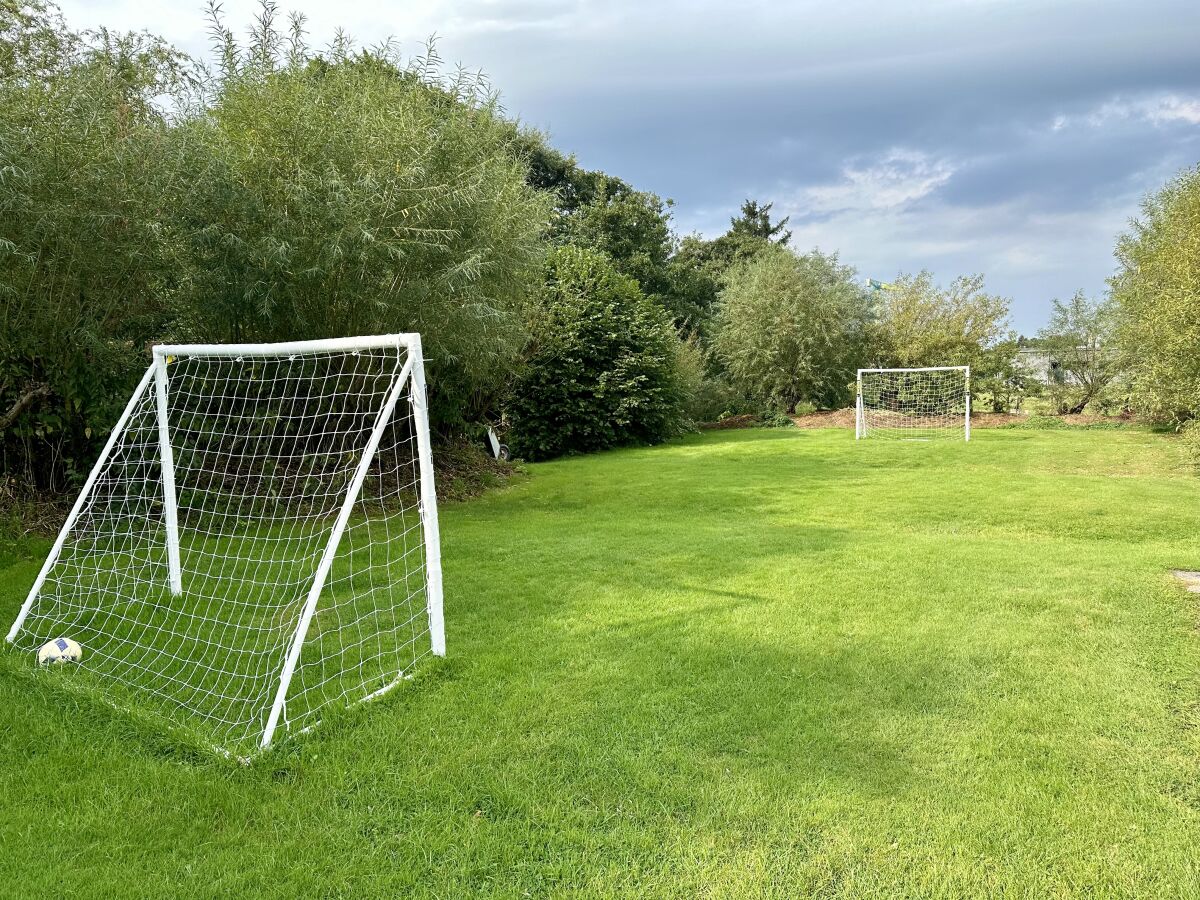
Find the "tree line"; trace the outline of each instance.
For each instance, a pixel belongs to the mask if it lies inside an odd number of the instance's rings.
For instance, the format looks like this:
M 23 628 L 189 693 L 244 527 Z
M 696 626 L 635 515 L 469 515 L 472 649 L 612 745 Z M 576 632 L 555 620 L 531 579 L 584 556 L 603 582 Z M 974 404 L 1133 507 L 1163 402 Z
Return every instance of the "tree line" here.
M 66 490 L 82 477 L 157 342 L 268 341 L 419 330 L 430 358 L 432 417 L 443 438 L 502 422 L 517 453 L 534 459 L 658 440 L 725 414 L 847 405 L 858 366 L 970 364 L 977 394 L 999 410 L 1027 391 L 1027 377 L 1014 362 L 1021 341 L 1008 327 L 1008 300 L 987 292 L 981 275 L 961 277 L 942 287 L 927 272 L 901 275 L 883 289 L 871 289 L 834 254 L 798 251 L 770 204 L 747 199 L 725 233 L 712 239 L 675 233 L 670 202 L 607 173 L 584 169 L 540 134 L 508 119 L 484 77 L 443 65 L 434 46 L 407 58 L 391 44 L 359 49 L 344 34 L 319 52 L 309 46 L 301 17 L 281 20 L 266 0 L 247 37 L 238 40 L 213 4 L 209 9 L 212 61 L 198 61 L 152 35 L 74 32 L 47 0 L 0 6 L 0 451 L 11 490 Z M 1149 266 L 1158 241 L 1136 231 L 1120 245 L 1125 268 L 1104 305 L 1081 297 L 1055 308 L 1058 324 L 1039 338 L 1067 357 L 1080 328 L 1102 323 L 1106 348 L 1121 304 L 1124 341 L 1157 346 L 1133 319 L 1178 322 L 1140 278 L 1174 278 L 1170 264 Z M 1194 416 L 1196 408 L 1153 394 L 1171 379 L 1132 366 L 1130 394 L 1159 416 Z M 1186 231 L 1168 197 L 1147 207 L 1148 227 Z

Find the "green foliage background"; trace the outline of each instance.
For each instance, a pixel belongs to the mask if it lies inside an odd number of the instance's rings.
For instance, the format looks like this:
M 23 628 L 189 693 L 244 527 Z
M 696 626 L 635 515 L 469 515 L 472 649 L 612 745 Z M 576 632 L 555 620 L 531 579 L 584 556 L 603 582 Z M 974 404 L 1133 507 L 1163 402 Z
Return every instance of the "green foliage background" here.
M 1116 253 L 1120 267 L 1109 283 L 1117 307 L 1117 332 L 1135 404 L 1159 421 L 1181 423 L 1200 417 L 1200 191 L 1200 166 L 1183 172 L 1143 202 L 1142 215 L 1118 241 Z
M 835 255 L 827 256 L 816 250 L 801 256 L 782 246 L 771 243 L 756 254 L 734 264 L 728 272 L 719 314 L 715 351 L 730 381 L 767 405 L 791 412 L 800 401 L 809 400 L 827 407 L 851 401 L 850 385 L 866 350 L 871 308 L 865 290 L 855 282 L 854 270 L 839 263 Z
M 142 347 L 168 329 L 168 299 L 182 282 L 168 216 L 181 200 L 179 175 L 184 166 L 167 116 L 151 100 L 166 93 L 185 101 L 190 81 L 186 60 L 160 42 L 144 36 L 102 35 L 88 43 L 66 30 L 50 11 L 6 5 L 0 65 L 5 71 L 0 83 L 0 305 L 0 458 L 6 478 L 44 488 L 59 488 L 87 463 L 144 365 Z
M 584 169 L 541 134 L 507 118 L 486 79 L 443 67 L 435 46 L 405 58 L 390 44 L 360 50 L 344 35 L 318 54 L 307 45 L 302 17 L 279 22 L 273 2 L 264 2 L 246 40 L 240 43 L 211 5 L 212 68 L 147 34 L 75 33 L 46 0 L 0 0 L 0 468 L 5 494 L 71 491 L 91 462 L 156 340 L 261 341 L 414 330 L 422 332 L 430 363 L 433 419 L 442 438 L 476 432 L 485 421 L 514 427 L 513 442 L 535 457 L 659 439 L 720 415 L 847 404 L 856 367 L 970 364 L 978 409 L 1012 410 L 1039 387 L 1017 363 L 1018 338 L 1008 327 L 1008 299 L 987 292 L 982 275 L 959 276 L 943 287 L 927 272 L 899 275 L 883 291 L 866 292 L 836 256 L 792 249 L 787 217 L 774 217 L 772 204 L 748 199 L 718 237 L 676 234 L 671 202 L 609 173 Z M 1146 200 L 1142 219 L 1120 240 L 1110 300 L 1064 302 L 1036 341 L 1073 377 L 1047 389 L 1060 411 L 1137 409 L 1180 427 L 1200 413 L 1200 170 L 1190 170 Z M 604 342 L 570 366 L 545 348 L 579 343 L 585 307 L 635 319 L 654 340 L 632 339 L 619 352 Z M 557 438 L 534 399 L 545 399 L 560 415 L 570 395 L 569 425 Z M 661 396 L 638 395 L 641 377 L 661 380 Z
M 434 52 L 405 61 L 389 45 L 358 52 L 344 39 L 318 57 L 306 46 L 300 19 L 285 33 L 265 4 L 248 45 L 240 48 L 213 9 L 219 70 L 213 75 L 153 37 L 72 33 L 50 6 L 4 6 L 0 61 L 7 76 L 0 87 L 0 286 L 5 306 L 0 325 L 0 445 L 9 488 L 69 489 L 92 459 L 148 358 L 148 344 L 161 340 L 262 341 L 420 330 L 430 362 L 434 425 L 452 431 L 498 401 L 519 362 L 526 340 L 527 304 L 538 292 L 551 199 L 527 183 L 528 166 L 484 81 L 464 74 L 444 75 Z
M 427 58 L 406 63 L 388 47 L 359 55 L 337 45 L 322 59 L 292 48 L 282 60 L 250 58 L 229 68 L 207 113 L 179 129 L 179 139 L 196 148 L 209 167 L 181 224 L 191 279 L 177 295 L 178 324 L 187 337 L 264 341 L 403 331 L 420 331 L 432 366 L 436 420 L 444 426 L 472 418 L 502 392 L 525 344 L 526 302 L 540 276 L 549 199 L 526 184 L 526 163 L 510 150 L 510 127 L 478 78 L 440 78 Z
M 532 343 L 523 377 L 514 392 L 511 409 L 517 453 L 532 459 L 548 458 L 570 452 L 589 452 L 627 444 L 654 443 L 678 433 L 685 425 L 683 418 L 690 381 L 697 376 L 695 360 L 681 345 L 664 310 L 645 297 L 634 279 L 617 272 L 607 257 L 596 251 L 566 245 L 551 254 L 543 298 L 532 326 Z

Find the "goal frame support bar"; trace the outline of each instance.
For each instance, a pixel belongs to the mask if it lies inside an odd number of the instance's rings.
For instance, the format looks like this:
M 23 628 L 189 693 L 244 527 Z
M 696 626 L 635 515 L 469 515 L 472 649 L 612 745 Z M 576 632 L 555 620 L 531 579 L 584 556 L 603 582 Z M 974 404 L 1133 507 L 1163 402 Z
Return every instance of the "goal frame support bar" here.
M 862 373 L 860 369 L 857 378 L 856 403 L 855 411 L 856 415 L 855 422 L 855 439 L 858 440 L 863 437 L 864 423 L 862 392 Z
M 168 422 L 168 377 L 167 368 L 171 357 L 156 353 L 152 366 L 155 375 L 156 413 L 158 427 L 160 462 L 163 492 L 164 520 L 168 566 L 169 586 L 172 596 L 179 596 L 182 592 L 177 496 L 175 482 L 175 469 Z
M 411 375 L 412 380 L 411 395 L 418 442 L 418 458 L 421 482 L 419 509 L 423 529 L 426 557 L 426 602 L 432 654 L 445 657 L 445 645 L 440 537 L 428 415 L 427 389 L 421 340 L 418 333 L 414 346 L 410 348 L 410 359 L 416 360 Z

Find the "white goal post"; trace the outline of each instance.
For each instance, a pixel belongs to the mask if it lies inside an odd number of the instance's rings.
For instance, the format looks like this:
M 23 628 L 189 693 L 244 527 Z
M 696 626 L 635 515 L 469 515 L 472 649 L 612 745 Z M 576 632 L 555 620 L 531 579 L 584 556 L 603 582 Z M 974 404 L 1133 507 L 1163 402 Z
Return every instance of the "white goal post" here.
M 270 746 L 279 729 L 306 730 L 329 705 L 347 706 L 379 696 L 409 677 L 423 655 L 445 655 L 439 534 L 420 334 L 402 334 L 270 344 L 161 345 L 105 444 L 6 639 L 27 651 L 61 637 L 77 640 L 84 654 L 68 679 L 91 686 L 119 706 L 146 710 L 232 754 Z
M 856 400 L 856 440 L 871 437 L 890 437 L 911 440 L 927 440 L 935 438 L 970 439 L 970 369 L 967 365 L 918 368 L 879 368 L 858 370 Z

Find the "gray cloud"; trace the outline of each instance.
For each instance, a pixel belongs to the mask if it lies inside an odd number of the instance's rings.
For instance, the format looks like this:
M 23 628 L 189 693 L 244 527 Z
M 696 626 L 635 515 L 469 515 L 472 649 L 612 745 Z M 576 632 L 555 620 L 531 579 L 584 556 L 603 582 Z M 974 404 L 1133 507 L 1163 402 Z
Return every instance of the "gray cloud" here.
M 581 159 L 677 201 L 676 221 L 683 230 L 721 231 L 743 196 L 773 199 L 794 217 L 797 245 L 820 244 L 872 276 L 928 267 L 944 280 L 962 272 L 985 271 L 990 288 L 1013 296 L 1016 326 L 1029 333 L 1043 322 L 1049 299 L 1082 287 L 1097 294 L 1112 268 L 1112 240 L 1136 211 L 1139 197 L 1183 166 L 1200 161 L 1200 5 L 1191 0 L 1012 0 L 934 0 L 917 5 L 875 0 L 793 3 L 500 0 L 380 4 L 369 0 L 295 0 L 319 43 L 341 24 L 367 44 L 394 35 L 412 50 L 430 32 L 442 34 L 442 56 L 487 70 L 509 109 Z M 150 28 L 196 52 L 205 49 L 200 4 L 149 7 L 138 0 L 74 0 L 63 5 L 72 23 Z M 227 0 L 230 22 L 249 23 L 250 0 Z

